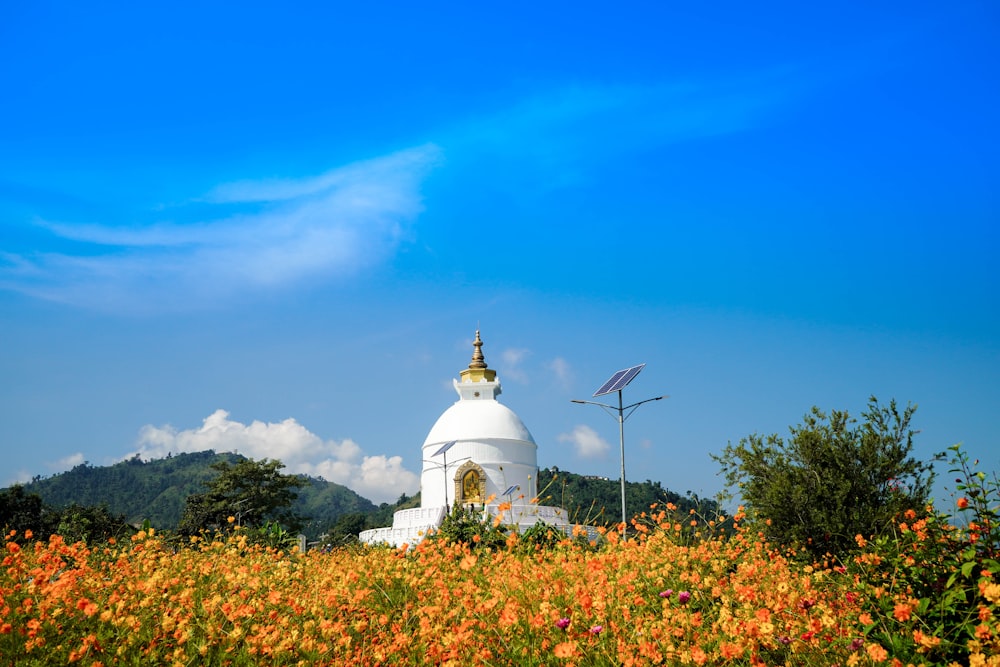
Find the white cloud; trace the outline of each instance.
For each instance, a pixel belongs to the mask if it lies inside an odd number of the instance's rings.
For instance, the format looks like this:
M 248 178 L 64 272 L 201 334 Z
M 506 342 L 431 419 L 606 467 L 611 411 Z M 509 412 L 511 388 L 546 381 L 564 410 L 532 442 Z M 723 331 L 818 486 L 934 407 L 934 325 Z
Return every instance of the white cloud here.
M 37 224 L 57 236 L 84 245 L 77 254 L 45 253 L 22 255 L 0 254 L 0 286 L 47 299 L 106 309 L 175 309 L 208 304 L 248 291 L 280 288 L 307 280 L 349 275 L 389 257 L 407 236 L 407 225 L 423 210 L 419 190 L 421 179 L 440 159 L 440 149 L 430 144 L 375 159 L 351 164 L 316 177 L 294 180 L 236 183 L 217 187 L 203 200 L 214 204 L 255 204 L 244 213 L 187 224 L 158 223 L 153 225 L 122 227 L 41 221 Z
M 571 388 L 573 377 L 573 373 L 568 361 L 561 357 L 557 357 L 548 363 L 547 367 L 553 374 L 559 385 L 566 389 Z
M 221 409 L 204 419 L 202 426 L 196 429 L 178 430 L 171 426 L 144 426 L 140 431 L 137 450 L 123 457 L 128 459 L 136 454 L 145 459 L 161 458 L 170 453 L 196 452 L 212 449 L 218 452 L 234 451 L 257 460 L 266 458 L 277 459 L 285 464 L 286 472 L 320 476 L 329 481 L 344 485 L 376 503 L 395 501 L 401 493 L 411 494 L 419 490 L 419 476 L 403 467 L 401 457 L 369 456 L 350 438 L 339 442 L 322 439 L 291 418 L 277 423 L 267 423 L 255 420 L 248 425 L 229 419 L 229 413 Z
M 45 465 L 52 474 L 57 474 L 69 470 L 78 465 L 83 464 L 86 460 L 85 456 L 82 452 L 77 452 L 58 460 L 46 462 Z M 26 470 L 22 469 L 14 472 L 5 479 L 0 479 L 0 485 L 7 486 L 14 484 L 26 484 L 32 481 L 35 475 Z
M 503 364 L 503 375 L 524 384 L 529 382 L 528 376 L 520 364 L 529 356 L 530 352 L 526 349 L 509 348 L 502 351 L 501 356 Z
M 576 451 L 577 455 L 583 458 L 598 458 L 605 457 L 610 450 L 610 444 L 599 436 L 591 427 L 584 425 L 578 425 L 569 433 L 560 434 L 557 438 L 559 442 L 568 442 L 573 444 Z
M 439 149 L 431 143 L 415 148 L 398 152 L 385 157 L 362 161 L 326 172 L 318 176 L 300 179 L 274 179 L 255 181 L 244 181 L 220 185 L 207 194 L 204 200 L 217 203 L 250 202 L 268 202 L 298 199 L 336 190 L 360 194 L 368 193 L 380 196 L 388 195 L 394 199 L 392 189 L 381 187 L 409 180 L 416 174 L 422 173 L 428 165 L 438 161 Z
M 24 469 L 20 469 L 2 481 L 3 486 L 10 486 L 16 484 L 26 484 L 32 480 L 33 476 L 31 473 Z
M 78 452 L 61 459 L 53 463 L 48 464 L 48 467 L 54 471 L 52 472 L 61 472 L 72 468 L 85 462 L 85 457 L 83 453 Z

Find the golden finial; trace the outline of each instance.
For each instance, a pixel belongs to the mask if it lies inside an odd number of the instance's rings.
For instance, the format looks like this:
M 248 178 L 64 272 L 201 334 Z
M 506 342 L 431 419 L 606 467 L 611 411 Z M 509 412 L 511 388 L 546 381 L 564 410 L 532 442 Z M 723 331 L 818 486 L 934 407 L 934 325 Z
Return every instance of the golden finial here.
M 462 382 L 481 382 L 479 381 L 494 382 L 496 375 L 496 371 L 488 368 L 482 350 L 483 341 L 480 336 L 480 332 L 477 328 L 474 343 L 474 350 L 471 361 L 467 369 L 463 369 L 460 374 Z
M 469 365 L 469 369 L 483 369 L 487 368 L 482 350 L 483 343 L 480 337 L 480 332 L 477 328 L 474 344 L 474 350 L 471 363 Z

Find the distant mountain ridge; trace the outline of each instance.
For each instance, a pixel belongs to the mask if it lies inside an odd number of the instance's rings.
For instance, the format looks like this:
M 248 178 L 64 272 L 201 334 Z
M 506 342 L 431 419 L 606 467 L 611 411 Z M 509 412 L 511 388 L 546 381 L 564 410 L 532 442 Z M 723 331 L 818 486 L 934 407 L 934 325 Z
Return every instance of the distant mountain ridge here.
M 148 518 L 152 526 L 162 529 L 173 529 L 178 525 L 187 496 L 207 490 L 205 484 L 219 473 L 210 466 L 217 462 L 224 461 L 233 464 L 246 459 L 243 455 L 208 451 L 171 455 L 166 458 L 143 461 L 138 456 L 109 466 L 93 466 L 88 463 L 81 464 L 68 471 L 45 478 L 38 477 L 23 485 L 26 492 L 38 494 L 47 505 L 62 507 L 74 503 L 93 506 L 105 505 L 112 513 L 124 515 L 131 523 L 140 523 Z M 309 539 L 315 539 L 342 515 L 353 513 L 371 514 L 380 509 L 374 503 L 342 485 L 303 475 L 298 475 L 303 481 L 292 509 L 307 520 L 303 530 Z

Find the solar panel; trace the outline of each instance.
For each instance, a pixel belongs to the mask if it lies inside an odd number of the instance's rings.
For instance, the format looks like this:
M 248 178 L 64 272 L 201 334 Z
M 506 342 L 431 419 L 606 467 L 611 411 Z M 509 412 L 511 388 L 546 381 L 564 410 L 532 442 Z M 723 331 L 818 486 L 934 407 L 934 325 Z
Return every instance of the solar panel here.
M 436 456 L 446 453 L 451 447 L 455 445 L 457 441 L 450 441 L 441 446 L 432 456 Z
M 595 397 L 619 391 L 629 384 L 644 367 L 645 363 L 636 366 L 618 371 L 592 395 Z

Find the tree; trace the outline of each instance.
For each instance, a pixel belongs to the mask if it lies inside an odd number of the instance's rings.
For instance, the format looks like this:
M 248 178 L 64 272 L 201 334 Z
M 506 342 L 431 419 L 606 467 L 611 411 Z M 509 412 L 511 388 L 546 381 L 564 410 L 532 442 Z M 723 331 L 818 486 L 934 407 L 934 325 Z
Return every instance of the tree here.
M 193 534 L 206 529 L 216 529 L 227 525 L 231 516 L 236 525 L 252 528 L 261 527 L 272 521 L 276 521 L 291 531 L 297 531 L 301 526 L 303 520 L 290 509 L 296 496 L 294 489 L 302 486 L 303 482 L 298 476 L 283 474 L 279 472 L 285 466 L 279 460 L 259 460 L 245 459 L 233 465 L 226 461 L 215 462 L 211 467 L 219 472 L 218 476 L 206 483 L 208 490 L 204 493 L 188 495 L 178 531 L 184 534 Z
M 38 494 L 26 492 L 23 486 L 17 485 L 0 492 L 0 528 L 7 532 L 12 530 L 18 532 L 17 539 L 22 540 L 29 530 L 34 540 L 47 540 L 50 535 L 57 533 L 70 543 L 81 541 L 94 543 L 132 533 L 133 529 L 128 524 L 125 516 L 113 514 L 106 506 L 91 506 L 74 503 L 62 508 L 53 508 L 46 505 Z
M 96 506 L 86 506 L 73 503 L 58 511 L 58 526 L 56 532 L 69 543 L 81 541 L 93 544 L 132 534 L 136 531 L 129 525 L 125 516 L 112 513 L 106 505 Z
M 871 397 L 860 424 L 845 411 L 833 411 L 828 415 L 814 407 L 799 426 L 790 427 L 790 437 L 787 441 L 775 434 L 765 437 L 755 434 L 742 439 L 736 447 L 729 443 L 721 455 L 711 455 L 720 464 L 727 483 L 762 520 L 761 528 L 769 539 L 782 544 L 806 546 L 813 555 L 843 554 L 854 548 L 856 534 L 867 538 L 881 533 L 899 513 L 912 509 L 922 513 L 928 499 L 933 478 L 932 466 L 911 458 L 914 433 L 909 424 L 916 406 L 909 405 L 900 413 L 894 400 L 887 406 L 880 405 L 875 397 Z
M 370 528 L 367 514 L 356 512 L 342 515 L 336 520 L 324 536 L 322 542 L 324 547 L 337 547 L 355 544 L 359 542 L 359 534 L 364 530 Z
M 29 530 L 40 539 L 45 539 L 54 529 L 58 522 L 58 517 L 45 507 L 42 498 L 38 494 L 27 492 L 23 486 L 19 484 L 0 491 L 0 528 L 6 533 L 12 530 L 16 531 L 22 535 Z

